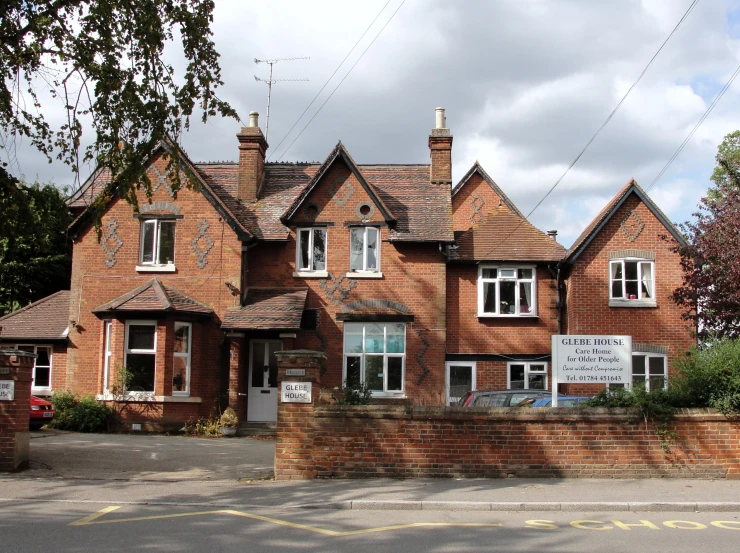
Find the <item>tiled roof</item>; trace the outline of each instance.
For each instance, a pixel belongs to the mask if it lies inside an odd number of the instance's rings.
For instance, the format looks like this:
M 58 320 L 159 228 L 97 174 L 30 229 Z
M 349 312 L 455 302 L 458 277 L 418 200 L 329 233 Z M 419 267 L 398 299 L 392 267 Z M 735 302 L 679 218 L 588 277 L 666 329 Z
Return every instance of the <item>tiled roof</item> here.
M 563 259 L 566 252 L 565 248 L 550 237 L 536 228 L 524 218 L 517 215 L 506 207 L 500 206 L 485 215 L 481 221 L 472 228 L 457 235 L 457 248 L 450 251 L 450 261 L 559 261 Z
M 214 312 L 211 308 L 197 301 L 178 290 L 163 284 L 159 279 L 155 278 L 131 291 L 92 310 L 98 317 L 113 313 L 138 312 L 170 312 L 209 315 Z
M 63 290 L 37 301 L 14 312 L 0 318 L 0 339 L 6 341 L 13 339 L 29 339 L 38 340 L 42 339 L 55 340 L 61 340 L 66 339 L 69 317 L 69 311 L 70 291 Z
M 229 309 L 226 313 L 221 328 L 228 329 L 251 330 L 276 330 L 299 330 L 308 292 L 307 288 L 256 288 L 252 287 L 247 290 L 246 305 L 240 308 Z
M 67 199 L 68 206 L 72 208 L 84 208 L 89 206 L 110 181 L 110 170 L 97 168 L 88 178 L 83 185 Z
M 650 198 L 634 179 L 631 179 L 596 216 L 569 248 L 567 260 L 570 264 L 578 257 L 583 250 L 610 219 L 631 193 L 635 193 L 681 245 L 686 245 L 685 237 L 680 232 Z
M 468 171 L 453 189 L 452 194 L 453 197 L 461 190 L 468 181 L 476 172 L 480 174 L 484 181 L 487 182 L 494 192 L 514 213 L 523 218 L 524 216 L 510 199 L 488 174 L 483 168 L 477 160 L 469 171 Z

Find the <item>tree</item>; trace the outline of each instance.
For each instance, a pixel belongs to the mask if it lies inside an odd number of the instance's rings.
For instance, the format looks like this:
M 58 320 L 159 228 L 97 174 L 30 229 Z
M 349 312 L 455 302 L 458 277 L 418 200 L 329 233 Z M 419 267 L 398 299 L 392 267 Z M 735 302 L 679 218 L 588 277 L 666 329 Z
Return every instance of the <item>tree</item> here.
M 82 162 L 93 161 L 111 172 L 112 182 L 96 202 L 98 219 L 108 198 L 116 193 L 138 208 L 135 192 L 141 186 L 151 195 L 151 184 L 146 176 L 145 163 L 161 140 L 168 136 L 177 145 L 179 133 L 189 127 L 189 119 L 196 105 L 202 110 L 202 121 L 218 114 L 237 117 L 235 111 L 216 96 L 215 90 L 222 84 L 218 59 L 210 28 L 214 4 L 211 0 L 5 0 L 0 8 L 0 126 L 4 156 L 18 137 L 25 137 L 51 161 L 54 156 L 78 171 Z M 187 64 L 182 77 L 177 80 L 173 66 L 162 61 L 165 45 L 178 42 Z M 55 103 L 64 115 L 62 124 L 54 129 L 43 115 Z M 176 155 L 172 155 L 168 167 L 174 191 L 182 185 Z M 83 130 L 88 125 L 95 133 L 95 141 L 81 152 Z M 0 172 L 5 173 L 8 160 L 0 158 Z
M 708 197 L 713 200 L 717 199 L 721 196 L 720 187 L 736 187 L 737 183 L 734 183 L 730 178 L 731 173 L 740 171 L 740 129 L 725 136 L 721 144 L 719 145 L 716 157 L 716 166 L 710 178 L 718 188 L 709 188 Z
M 30 185 L 0 174 L 0 316 L 62 289 L 68 289 L 70 285 L 71 257 L 71 248 L 66 229 L 72 220 L 65 201 L 65 190 L 60 190 L 52 184 L 41 185 L 37 183 Z
M 721 166 L 724 172 L 722 178 L 716 181 L 717 187 L 701 201 L 699 211 L 694 214 L 696 221 L 683 224 L 682 229 L 687 238 L 688 246 L 674 248 L 680 255 L 684 274 L 682 286 L 673 293 L 672 298 L 677 304 L 685 308 L 684 317 L 695 322 L 700 340 L 711 337 L 732 338 L 740 336 L 740 173 L 724 158 Z M 729 143 L 726 138 L 723 146 Z

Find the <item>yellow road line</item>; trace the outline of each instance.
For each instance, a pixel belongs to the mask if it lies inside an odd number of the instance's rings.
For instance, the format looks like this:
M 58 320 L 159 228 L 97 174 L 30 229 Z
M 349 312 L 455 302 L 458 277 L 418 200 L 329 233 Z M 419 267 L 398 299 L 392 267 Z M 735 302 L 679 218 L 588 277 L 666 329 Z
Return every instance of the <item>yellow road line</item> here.
M 218 510 L 135 517 L 120 519 L 96 520 L 104 515 L 121 508 L 118 506 L 110 506 L 70 524 L 72 526 L 78 526 L 121 523 L 186 517 L 216 514 L 226 514 L 275 524 L 335 537 L 347 536 L 423 527 L 501 527 L 503 524 L 493 523 L 415 523 L 346 531 L 335 531 L 292 522 L 234 510 Z

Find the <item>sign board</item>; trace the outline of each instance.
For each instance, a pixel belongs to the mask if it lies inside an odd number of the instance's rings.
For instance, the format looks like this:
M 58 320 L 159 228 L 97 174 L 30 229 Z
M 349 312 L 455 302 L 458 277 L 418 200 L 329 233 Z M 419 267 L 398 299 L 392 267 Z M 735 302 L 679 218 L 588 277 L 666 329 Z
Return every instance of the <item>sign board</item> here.
M 0 401 L 14 401 L 14 387 L 15 381 L 0 381 Z
M 312 403 L 312 382 L 289 382 L 283 381 L 281 388 L 281 401 L 284 403 Z
M 9 375 L 10 373 L 10 367 L 0 367 L 0 374 L 3 375 Z
M 306 372 L 307 371 L 303 368 L 299 369 L 291 368 L 293 369 L 290 368 L 286 369 L 286 376 L 305 376 Z
M 552 335 L 552 365 L 553 369 L 552 406 L 557 407 L 557 383 L 602 384 L 620 384 L 630 387 L 632 379 L 632 347 L 631 336 L 579 335 Z

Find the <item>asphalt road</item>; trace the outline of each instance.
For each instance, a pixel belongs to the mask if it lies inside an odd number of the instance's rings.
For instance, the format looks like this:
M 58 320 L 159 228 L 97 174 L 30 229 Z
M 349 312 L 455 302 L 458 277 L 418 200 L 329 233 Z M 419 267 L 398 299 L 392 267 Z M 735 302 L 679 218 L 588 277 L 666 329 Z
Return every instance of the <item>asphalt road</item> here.
M 740 513 L 576 513 L 529 512 L 495 513 L 466 512 L 350 511 L 314 509 L 288 509 L 236 510 L 189 506 L 108 505 L 92 503 L 28 501 L 8 501 L 0 504 L 0 550 L 16 553 L 34 553 L 44 551 L 85 553 L 130 550 L 145 550 L 209 552 L 275 552 L 290 551 L 355 552 L 401 551 L 405 553 L 474 551 L 553 552 L 649 551 L 654 552 L 710 551 L 714 553 L 737 552 L 740 535 Z

